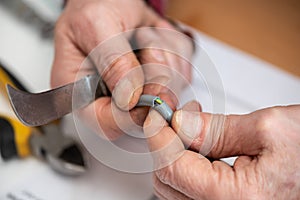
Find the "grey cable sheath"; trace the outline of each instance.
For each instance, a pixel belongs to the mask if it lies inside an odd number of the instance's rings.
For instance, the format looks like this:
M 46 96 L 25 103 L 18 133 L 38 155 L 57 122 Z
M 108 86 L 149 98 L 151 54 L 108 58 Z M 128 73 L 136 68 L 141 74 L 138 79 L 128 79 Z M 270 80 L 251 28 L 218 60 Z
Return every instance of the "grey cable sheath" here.
M 170 124 L 172 119 L 173 113 L 173 111 L 165 101 L 161 100 L 158 96 L 148 95 L 142 95 L 139 100 L 137 104 L 137 106 L 148 106 L 152 108 L 161 114 L 164 119 Z

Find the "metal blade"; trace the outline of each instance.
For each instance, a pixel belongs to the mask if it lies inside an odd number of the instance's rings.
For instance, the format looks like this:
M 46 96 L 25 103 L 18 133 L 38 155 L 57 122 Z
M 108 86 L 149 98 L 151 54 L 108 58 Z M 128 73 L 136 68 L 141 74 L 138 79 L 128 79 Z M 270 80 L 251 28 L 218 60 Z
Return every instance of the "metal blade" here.
M 14 88 L 9 85 L 7 87 L 8 94 L 10 101 L 15 113 L 21 122 L 28 126 L 39 126 L 43 125 L 60 118 L 65 115 L 72 112 L 72 111 L 86 106 L 95 100 L 96 89 L 99 93 L 99 88 L 97 89 L 100 78 L 99 75 L 89 75 L 78 81 L 55 89 L 40 93 L 29 93 L 18 90 Z M 104 96 L 103 92 L 101 94 L 96 96 Z M 101 85 L 102 91 L 103 85 Z

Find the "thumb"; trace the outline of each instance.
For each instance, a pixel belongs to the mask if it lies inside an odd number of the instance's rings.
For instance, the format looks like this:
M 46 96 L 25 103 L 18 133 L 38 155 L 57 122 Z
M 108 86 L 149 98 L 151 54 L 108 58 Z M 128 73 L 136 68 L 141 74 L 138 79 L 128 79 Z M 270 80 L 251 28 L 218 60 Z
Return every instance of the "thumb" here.
M 130 42 L 135 32 L 132 28 L 142 25 L 150 25 L 155 23 L 159 18 L 152 10 L 141 7 L 145 4 L 138 4 L 130 2 L 124 3 L 122 0 L 119 4 L 122 8 L 121 12 L 115 11 L 114 3 L 108 2 L 108 4 L 95 2 L 83 9 L 79 13 L 71 26 L 75 31 L 73 31 L 75 43 L 84 54 L 88 54 L 88 58 L 92 61 L 101 76 L 111 92 L 114 101 L 119 108 L 123 110 L 129 110 L 134 107 L 143 91 L 144 79 L 144 74 L 139 62 L 134 53 L 132 48 L 134 48 Z M 132 6 L 145 9 L 145 12 L 132 12 Z M 83 71 L 86 70 L 83 66 Z
M 129 110 L 135 106 L 143 90 L 142 86 L 144 85 L 144 74 L 139 62 L 136 57 L 132 50 L 127 38 L 127 33 L 117 33 L 120 31 L 116 30 L 111 30 L 111 35 L 115 35 L 113 37 L 109 36 L 104 37 L 102 36 L 95 36 L 96 40 L 99 44 L 97 47 L 89 46 L 87 42 L 87 52 L 90 52 L 89 57 L 93 62 L 108 88 L 112 93 L 113 100 L 120 109 L 125 110 Z
M 144 132 L 147 137 L 147 140 L 154 164 L 155 174 L 162 184 L 169 186 L 175 190 L 180 192 L 193 199 L 221 199 L 221 197 L 228 199 L 232 194 L 233 186 L 237 186 L 236 182 L 234 179 L 234 171 L 230 166 L 225 163 L 220 161 L 216 161 L 212 164 L 209 160 L 195 152 L 185 150 L 184 147 L 179 138 L 175 133 L 172 128 L 170 128 L 162 117 L 156 111 L 151 110 L 144 124 Z M 240 188 L 234 187 L 237 192 Z M 192 107 L 196 108 L 190 104 L 189 109 Z M 241 186 L 244 187 L 245 183 Z
M 197 112 L 187 111 L 183 109 L 175 112 L 172 121 L 172 126 L 181 139 L 183 137 L 183 142 L 192 150 L 216 159 L 226 157 L 241 155 L 257 155 L 261 150 L 263 146 L 263 137 L 258 133 L 257 128 L 258 118 L 257 113 L 254 113 L 246 115 L 225 115 Z

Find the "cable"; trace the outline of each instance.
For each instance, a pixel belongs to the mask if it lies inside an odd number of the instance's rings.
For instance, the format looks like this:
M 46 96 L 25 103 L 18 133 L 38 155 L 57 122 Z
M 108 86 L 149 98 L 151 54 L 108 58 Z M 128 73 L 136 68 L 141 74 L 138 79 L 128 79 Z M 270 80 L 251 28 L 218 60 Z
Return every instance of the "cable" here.
M 157 96 L 149 95 L 142 95 L 139 100 L 137 104 L 137 106 L 148 106 L 152 108 L 161 114 L 162 117 L 170 124 L 172 119 L 173 113 L 173 111 L 166 102 L 161 99 Z

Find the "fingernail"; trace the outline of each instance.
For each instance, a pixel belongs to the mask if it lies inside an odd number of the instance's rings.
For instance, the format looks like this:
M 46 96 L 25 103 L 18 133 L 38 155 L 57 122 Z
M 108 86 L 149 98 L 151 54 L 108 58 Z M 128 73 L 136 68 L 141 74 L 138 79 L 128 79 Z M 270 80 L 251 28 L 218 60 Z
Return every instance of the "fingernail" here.
M 166 60 L 166 59 L 162 50 L 158 50 L 155 49 L 151 50 L 150 51 L 152 56 L 156 61 L 161 62 L 165 62 Z
M 175 120 L 178 125 L 179 129 L 179 133 L 184 135 L 191 139 L 195 139 L 201 132 L 203 123 L 201 118 L 199 112 L 189 112 L 181 110 L 177 112 L 175 116 Z
M 134 94 L 135 90 L 135 89 L 132 82 L 126 78 L 124 78 L 117 84 L 114 90 L 113 95 L 114 99 L 116 104 L 119 108 L 124 110 L 129 108 L 129 104 Z
M 195 100 L 191 100 L 193 101 L 190 101 L 183 106 L 182 109 L 182 110 L 186 111 L 195 112 L 201 112 L 202 108 L 201 110 L 201 106 L 199 102 Z

